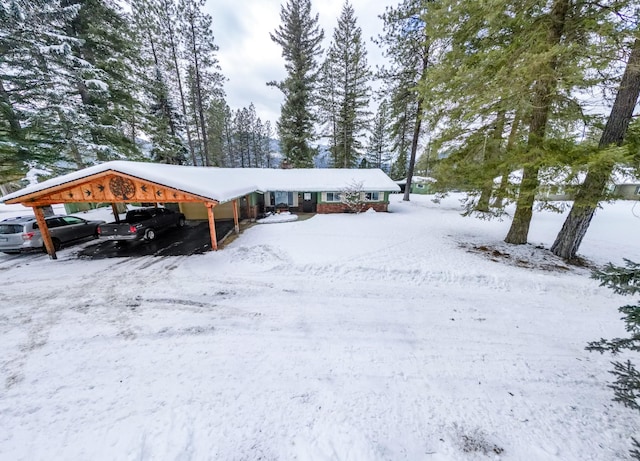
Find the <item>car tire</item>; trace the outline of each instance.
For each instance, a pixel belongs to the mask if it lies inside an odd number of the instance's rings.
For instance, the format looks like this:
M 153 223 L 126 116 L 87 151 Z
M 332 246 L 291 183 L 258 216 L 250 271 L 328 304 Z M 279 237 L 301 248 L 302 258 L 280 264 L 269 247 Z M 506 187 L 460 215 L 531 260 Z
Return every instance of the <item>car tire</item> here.
M 156 236 L 155 231 L 152 229 L 147 229 L 144 236 L 144 239 L 150 241 L 154 240 Z
M 60 240 L 56 238 L 52 238 L 52 241 L 54 249 L 56 252 L 60 250 L 61 246 L 61 242 Z M 47 253 L 46 245 L 43 244 L 42 248 L 42 252 Z
M 180 228 L 184 227 L 185 225 L 185 219 L 184 217 L 180 217 L 178 220 L 177 227 Z
M 53 238 L 52 241 L 54 249 L 55 252 L 59 251 L 61 247 L 61 243 L 59 239 Z M 41 248 L 41 249 L 43 253 L 48 253 L 45 243 L 44 245 L 44 242 Z

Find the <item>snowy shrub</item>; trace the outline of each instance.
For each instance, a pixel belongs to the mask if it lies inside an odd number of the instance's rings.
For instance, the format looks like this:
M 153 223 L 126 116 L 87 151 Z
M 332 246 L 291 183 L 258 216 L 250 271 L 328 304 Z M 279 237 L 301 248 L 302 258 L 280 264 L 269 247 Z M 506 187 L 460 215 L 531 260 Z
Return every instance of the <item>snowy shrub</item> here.
M 366 204 L 363 198 L 363 183 L 354 181 L 342 190 L 340 195 L 342 203 L 346 205 L 349 211 L 353 213 L 359 213 L 365 210 Z

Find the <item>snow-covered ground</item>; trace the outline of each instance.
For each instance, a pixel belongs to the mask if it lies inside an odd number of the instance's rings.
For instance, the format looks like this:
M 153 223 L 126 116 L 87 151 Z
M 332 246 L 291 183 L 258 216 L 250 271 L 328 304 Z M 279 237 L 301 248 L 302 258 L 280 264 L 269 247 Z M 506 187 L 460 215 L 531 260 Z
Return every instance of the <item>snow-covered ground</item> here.
M 78 247 L 63 249 L 55 262 L 42 255 L 0 256 L 0 460 L 203 460 L 599 460 L 629 459 L 630 438 L 640 430 L 638 414 L 611 401 L 609 357 L 584 351 L 587 341 L 626 334 L 616 308 L 628 300 L 598 286 L 587 269 L 568 266 L 537 246 L 549 247 L 562 223 L 562 215 L 536 213 L 530 235 L 531 245 L 514 248 L 501 243 L 510 223 L 460 217 L 460 205 L 453 197 L 435 205 L 424 195 L 404 204 L 394 195 L 390 213 L 365 213 L 358 215 L 318 215 L 305 221 L 250 228 L 220 252 L 188 257 L 77 260 Z M 640 258 L 640 205 L 621 201 L 598 211 L 580 253 L 594 264 Z
M 265 217 L 257 220 L 256 222 L 260 224 L 269 224 L 289 222 L 296 221 L 299 217 L 295 214 L 285 211 L 286 212 L 274 213 L 270 213 Z

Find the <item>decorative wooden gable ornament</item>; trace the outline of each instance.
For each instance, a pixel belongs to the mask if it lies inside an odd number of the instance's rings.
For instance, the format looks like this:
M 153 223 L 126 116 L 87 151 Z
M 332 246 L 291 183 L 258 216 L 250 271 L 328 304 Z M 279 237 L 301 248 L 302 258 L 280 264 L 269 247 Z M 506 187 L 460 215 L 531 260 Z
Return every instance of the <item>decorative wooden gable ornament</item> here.
M 25 196 L 7 201 L 7 203 L 21 203 L 27 206 L 43 206 L 60 203 L 79 202 L 91 202 L 95 203 L 106 202 L 110 203 L 119 202 L 140 202 L 144 203 L 171 202 L 208 202 L 212 200 L 200 196 L 117 172 L 108 171 Z

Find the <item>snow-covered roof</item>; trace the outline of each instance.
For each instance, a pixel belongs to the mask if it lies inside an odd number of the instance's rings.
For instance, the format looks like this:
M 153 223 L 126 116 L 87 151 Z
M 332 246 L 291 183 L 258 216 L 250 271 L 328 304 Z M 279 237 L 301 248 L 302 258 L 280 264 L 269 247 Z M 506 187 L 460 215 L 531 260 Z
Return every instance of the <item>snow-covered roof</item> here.
M 614 171 L 611 178 L 611 182 L 615 185 L 636 185 L 640 184 L 640 179 L 634 174 L 634 170 L 630 168 L 621 168 Z
M 122 173 L 223 203 L 254 191 L 306 191 L 310 192 L 329 191 L 339 191 L 354 183 L 361 183 L 364 191 L 396 191 L 400 189 L 385 173 L 378 169 L 292 169 L 224 168 L 183 166 L 140 162 L 112 161 L 93 166 L 45 181 L 4 196 L 0 198 L 1 202 L 17 198 L 62 185 L 97 174 L 112 171 Z
M 246 175 L 254 178 L 261 191 L 305 191 L 310 192 L 339 191 L 356 183 L 361 184 L 363 191 L 400 191 L 399 187 L 380 169 L 336 169 L 319 168 L 315 169 L 241 169 L 246 171 Z
M 434 178 L 430 177 L 416 176 L 412 176 L 412 183 L 423 183 L 421 184 L 430 183 L 434 183 L 438 181 Z M 408 177 L 394 182 L 399 185 L 406 185 Z

